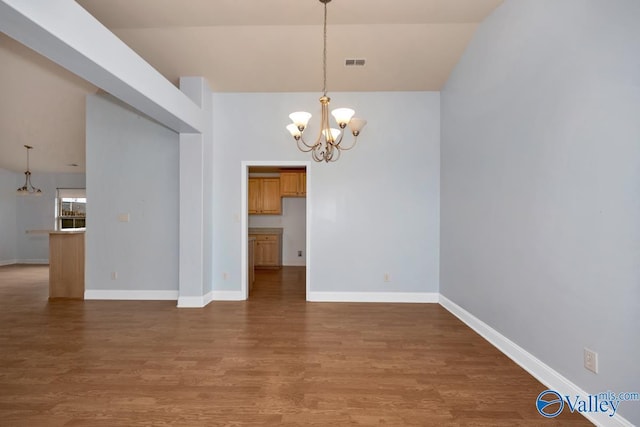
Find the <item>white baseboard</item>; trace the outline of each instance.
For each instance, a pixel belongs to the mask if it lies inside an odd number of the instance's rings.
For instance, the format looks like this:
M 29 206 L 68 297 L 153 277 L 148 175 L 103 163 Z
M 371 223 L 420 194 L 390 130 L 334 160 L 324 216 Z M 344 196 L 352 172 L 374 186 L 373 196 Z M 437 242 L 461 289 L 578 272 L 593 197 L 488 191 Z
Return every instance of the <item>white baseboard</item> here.
M 212 291 L 201 297 L 196 296 L 194 297 L 179 297 L 177 308 L 200 308 L 204 307 L 213 301 L 240 301 L 245 300 L 242 291 Z
M 307 301 L 320 302 L 370 302 L 393 303 L 439 303 L 439 293 L 405 292 L 309 292 L 307 295 Z
M 17 262 L 17 260 L 13 259 L 15 260 L 0 260 L 0 266 L 4 266 L 16 264 Z
M 201 308 L 206 305 L 204 296 L 199 296 L 191 297 L 179 296 L 177 302 L 177 308 Z
M 164 300 L 178 300 L 178 291 L 168 290 L 152 290 L 148 291 L 142 290 L 95 290 L 89 289 L 85 291 L 85 300 Z
M 44 265 L 48 265 L 50 260 L 46 259 L 20 259 L 15 261 L 15 263 L 20 264 L 31 264 Z
M 561 395 L 582 396 L 588 396 L 586 392 L 534 356 L 464 309 L 440 294 L 440 304 L 517 364 L 550 389 L 558 391 Z M 616 413 L 612 418 L 606 414 L 582 413 L 587 419 L 598 426 L 633 427 L 632 423 Z M 532 405 L 535 405 L 535 396 L 532 396 Z M 541 421 L 545 420 L 541 415 Z
M 240 291 L 213 291 L 203 296 L 187 297 L 180 297 L 178 291 L 154 291 L 132 290 L 85 290 L 85 300 L 177 300 L 177 307 L 182 308 L 200 308 L 205 306 L 212 301 L 236 301 L 244 299 Z
M 372 302 L 395 303 L 437 303 L 439 295 L 436 293 L 413 293 L 383 292 L 379 293 L 373 292 L 310 292 L 307 297 L 307 301 L 320 302 Z M 182 297 L 178 298 L 178 307 L 185 308 L 192 308 L 203 307 L 212 301 L 241 301 L 246 299 L 241 291 L 212 291 L 202 297 Z

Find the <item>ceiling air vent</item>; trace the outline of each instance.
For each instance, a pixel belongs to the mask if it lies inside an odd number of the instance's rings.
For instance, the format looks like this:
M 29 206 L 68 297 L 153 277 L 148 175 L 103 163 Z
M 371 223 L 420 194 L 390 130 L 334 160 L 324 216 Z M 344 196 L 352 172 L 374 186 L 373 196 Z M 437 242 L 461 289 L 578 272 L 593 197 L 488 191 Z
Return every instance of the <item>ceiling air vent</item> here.
M 345 67 L 361 67 L 365 66 L 365 59 L 349 58 L 345 59 Z

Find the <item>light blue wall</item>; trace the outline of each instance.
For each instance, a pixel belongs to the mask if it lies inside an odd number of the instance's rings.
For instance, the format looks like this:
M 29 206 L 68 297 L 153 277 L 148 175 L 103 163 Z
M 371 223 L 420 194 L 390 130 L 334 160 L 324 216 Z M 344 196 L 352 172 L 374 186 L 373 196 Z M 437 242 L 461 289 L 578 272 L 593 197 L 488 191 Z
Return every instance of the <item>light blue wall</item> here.
M 16 212 L 16 189 L 22 185 L 19 182 L 18 174 L 4 169 L 0 169 L 0 265 L 11 264 L 15 262 L 17 257 L 16 246 L 17 225 Z
M 34 186 L 41 189 L 43 193 L 41 196 L 17 196 L 16 204 L 17 214 L 17 227 L 16 246 L 18 261 L 30 263 L 48 263 L 49 253 L 49 237 L 47 233 L 38 233 L 26 234 L 27 230 L 53 230 L 55 226 L 55 200 L 57 195 L 56 188 L 85 188 L 85 173 L 38 173 L 32 171 L 31 179 Z M 92 220 L 88 216 L 87 223 Z M 20 186 L 24 183 L 23 178 Z
M 335 105 L 348 103 L 370 121 L 356 149 L 345 153 L 337 164 L 313 164 L 308 175 L 315 185 L 310 206 L 313 259 L 317 266 L 311 273 L 313 291 L 342 292 L 438 292 L 439 208 L 439 94 L 426 92 L 334 94 Z M 87 231 L 87 262 L 87 290 L 177 290 L 178 243 L 178 136 L 108 97 L 91 95 L 87 101 L 87 181 L 88 209 L 91 225 Z M 205 163 L 205 170 L 212 174 L 212 238 L 211 270 L 205 273 L 205 290 L 240 290 L 241 265 L 240 194 L 242 161 L 270 161 L 309 160 L 309 155 L 299 152 L 285 128 L 289 112 L 304 108 L 314 112 L 319 105 L 316 94 L 213 94 L 213 162 Z M 117 214 L 128 212 L 131 216 L 131 223 L 117 222 Z M 391 273 L 391 283 L 383 282 L 384 272 Z M 118 272 L 118 280 L 110 279 L 113 271 Z M 333 265 L 328 271 L 323 265 Z
M 87 99 L 87 144 L 86 148 L 88 215 L 90 222 L 86 234 L 86 290 L 137 290 L 178 291 L 178 134 L 143 116 L 108 95 L 89 95 Z M 118 215 L 125 213 L 130 215 L 130 222 L 118 222 Z M 118 272 L 117 280 L 112 280 L 111 272 Z
M 507 0 L 481 25 L 442 92 L 441 259 L 441 293 L 555 369 L 587 392 L 638 391 L 640 382 L 640 197 L 640 2 L 633 0 Z M 583 368 L 583 346 L 599 352 L 600 373 L 595 375 Z M 622 403 L 619 413 L 640 425 L 640 403 Z
M 369 121 L 354 150 L 345 152 L 337 163 L 313 163 L 308 171 L 307 207 L 310 217 L 310 284 L 312 292 L 438 292 L 439 208 L 439 147 L 440 133 L 439 94 L 434 92 L 380 92 L 376 93 L 332 93 L 331 107 L 350 106 Z M 213 267 L 214 289 L 240 290 L 241 250 L 241 161 L 311 161 L 311 154 L 300 152 L 285 127 L 290 121 L 287 116 L 293 111 L 306 110 L 313 114 L 311 127 L 319 120 L 319 93 L 224 93 L 214 95 L 214 242 Z M 314 139 L 318 128 L 309 127 L 309 138 Z M 231 275 L 226 282 L 214 280 L 223 276 L 224 271 Z M 390 273 L 392 282 L 384 283 L 384 272 Z
M 57 188 L 83 188 L 85 184 L 85 173 L 40 173 L 32 170 L 32 184 L 43 191 L 42 196 L 17 196 L 16 189 L 24 184 L 24 174 L 0 169 L 0 264 L 23 263 L 48 263 L 49 253 L 49 244 L 47 230 L 53 230 L 55 226 L 55 201 Z M 41 233 L 26 233 L 35 230 Z

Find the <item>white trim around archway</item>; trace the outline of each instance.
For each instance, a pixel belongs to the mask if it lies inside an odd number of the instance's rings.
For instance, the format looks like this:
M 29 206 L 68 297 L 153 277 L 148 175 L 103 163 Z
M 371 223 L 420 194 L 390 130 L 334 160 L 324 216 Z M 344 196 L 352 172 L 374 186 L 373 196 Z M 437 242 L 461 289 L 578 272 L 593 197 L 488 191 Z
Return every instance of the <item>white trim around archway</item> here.
M 249 167 L 263 166 L 280 167 L 302 167 L 306 168 L 306 230 L 306 299 L 309 300 L 310 290 L 311 247 L 310 228 L 310 221 L 312 210 L 312 185 L 313 179 L 310 168 L 311 161 L 242 161 L 241 164 L 241 263 L 241 293 L 245 301 L 248 297 L 248 191 L 248 173 Z

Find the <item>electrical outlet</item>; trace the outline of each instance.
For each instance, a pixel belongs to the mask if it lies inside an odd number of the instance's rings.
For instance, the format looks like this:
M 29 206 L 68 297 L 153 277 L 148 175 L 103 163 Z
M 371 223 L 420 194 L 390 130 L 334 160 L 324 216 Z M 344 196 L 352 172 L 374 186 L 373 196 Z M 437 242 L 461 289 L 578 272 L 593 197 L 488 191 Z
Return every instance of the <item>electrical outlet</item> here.
M 391 280 L 390 274 L 388 273 L 384 273 L 384 282 L 390 282 Z
M 111 274 L 111 280 L 117 280 L 118 278 L 118 273 L 115 271 L 114 270 Z
M 223 280 L 227 280 L 228 278 L 228 274 L 229 273 L 225 272 L 223 274 Z
M 588 370 L 592 371 L 594 373 L 598 374 L 598 354 L 594 351 L 584 347 L 584 367 Z
M 302 257 L 302 250 L 298 250 L 298 257 Z

